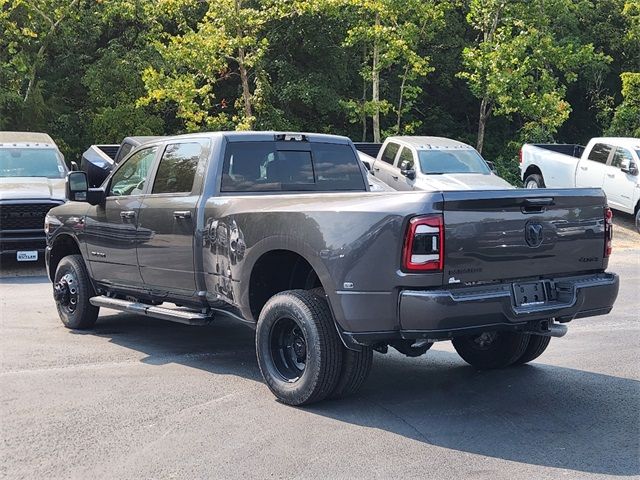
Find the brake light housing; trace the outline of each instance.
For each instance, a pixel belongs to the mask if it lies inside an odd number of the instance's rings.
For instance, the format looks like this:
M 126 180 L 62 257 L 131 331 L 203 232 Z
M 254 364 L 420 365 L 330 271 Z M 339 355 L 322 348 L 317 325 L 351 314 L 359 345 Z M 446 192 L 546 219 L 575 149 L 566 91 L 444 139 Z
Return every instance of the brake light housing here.
M 444 223 L 442 215 L 432 215 L 428 216 L 421 216 L 412 218 L 409 222 L 406 233 L 402 258 L 402 265 L 404 270 L 410 272 L 435 272 L 443 270 L 444 260 Z
M 603 255 L 605 259 L 610 256 L 612 251 L 613 225 L 612 221 L 613 215 L 611 208 L 605 206 L 604 213 L 604 218 L 605 240 L 604 253 Z

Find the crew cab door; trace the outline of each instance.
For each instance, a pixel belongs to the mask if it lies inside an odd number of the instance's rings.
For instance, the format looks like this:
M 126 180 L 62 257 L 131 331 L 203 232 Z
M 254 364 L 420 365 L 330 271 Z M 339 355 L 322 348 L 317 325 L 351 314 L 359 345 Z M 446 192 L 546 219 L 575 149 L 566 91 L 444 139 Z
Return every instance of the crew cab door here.
M 185 296 L 193 296 L 195 289 L 194 258 L 194 238 L 196 222 L 196 207 L 199 196 L 200 183 L 195 181 L 200 159 L 204 158 L 207 142 L 198 140 L 187 140 L 166 145 L 153 176 L 153 182 L 148 193 L 142 200 L 138 226 L 140 241 L 138 245 L 138 261 L 142 278 L 146 287 L 161 293 L 168 292 Z M 200 180 L 204 167 L 200 166 Z
M 607 170 L 607 163 L 611 154 L 613 153 L 614 147 L 608 144 L 602 143 L 596 143 L 590 151 L 587 158 L 582 157 L 578 162 L 575 181 L 576 187 L 603 188 L 605 174 Z
M 378 178 L 393 188 L 397 188 L 397 181 L 399 177 L 399 172 L 394 166 L 400 150 L 400 145 L 390 140 L 383 148 L 379 157 L 374 163 L 372 173 Z
M 91 207 L 86 216 L 84 229 L 89 263 L 95 280 L 118 285 L 137 285 L 142 283 L 137 261 L 136 249 L 139 239 L 137 229 L 141 200 L 148 186 L 148 178 L 159 147 L 153 146 L 138 151 L 122 162 L 114 172 L 109 182 L 104 204 Z
M 633 154 L 629 149 L 621 147 L 617 147 L 614 152 L 606 169 L 604 180 L 603 189 L 606 193 L 609 206 L 621 210 L 633 212 L 635 205 L 633 204 L 634 194 L 637 182 L 637 177 L 620 169 L 623 160 L 626 160 L 628 165 L 638 164 L 638 160 L 634 158 Z

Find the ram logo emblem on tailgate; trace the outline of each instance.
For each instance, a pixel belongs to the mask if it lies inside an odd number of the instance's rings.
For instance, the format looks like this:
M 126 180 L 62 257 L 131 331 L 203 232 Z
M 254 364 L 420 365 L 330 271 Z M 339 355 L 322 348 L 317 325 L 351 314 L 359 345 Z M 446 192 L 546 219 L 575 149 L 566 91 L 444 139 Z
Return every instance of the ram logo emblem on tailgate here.
M 526 242 L 530 247 L 534 248 L 540 246 L 543 240 L 543 227 L 541 223 L 531 221 L 526 223 L 525 228 L 525 238 Z

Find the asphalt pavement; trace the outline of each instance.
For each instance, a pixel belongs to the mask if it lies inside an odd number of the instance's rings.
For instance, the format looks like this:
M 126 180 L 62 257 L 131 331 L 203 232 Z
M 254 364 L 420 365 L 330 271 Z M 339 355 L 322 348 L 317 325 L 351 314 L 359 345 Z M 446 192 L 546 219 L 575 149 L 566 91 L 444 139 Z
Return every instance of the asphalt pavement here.
M 498 371 L 479 372 L 463 363 L 448 342 L 437 343 L 427 355 L 413 360 L 394 352 L 375 355 L 373 372 L 358 396 L 297 409 L 278 403 L 261 380 L 254 353 L 253 330 L 226 320 L 207 327 L 191 327 L 104 310 L 94 331 L 80 333 L 65 329 L 58 319 L 51 296 L 51 287 L 39 266 L 5 265 L 0 287 L 0 478 L 150 479 L 155 478 L 356 478 L 515 479 L 640 477 L 640 315 L 638 311 L 638 287 L 640 283 L 640 242 L 630 234 L 617 239 L 609 269 L 621 274 L 621 292 L 614 310 L 609 315 L 573 321 L 565 338 L 553 339 L 547 352 L 531 365 Z

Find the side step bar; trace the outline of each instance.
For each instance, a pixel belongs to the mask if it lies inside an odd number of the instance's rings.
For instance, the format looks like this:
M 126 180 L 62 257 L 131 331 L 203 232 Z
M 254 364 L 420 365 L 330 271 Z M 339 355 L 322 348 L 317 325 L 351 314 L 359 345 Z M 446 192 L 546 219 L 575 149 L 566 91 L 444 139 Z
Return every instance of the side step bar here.
M 89 299 L 90 303 L 95 306 L 108 308 L 131 313 L 142 315 L 189 325 L 208 325 L 214 320 L 213 316 L 192 311 L 173 309 L 130 301 L 103 296 L 96 296 Z

